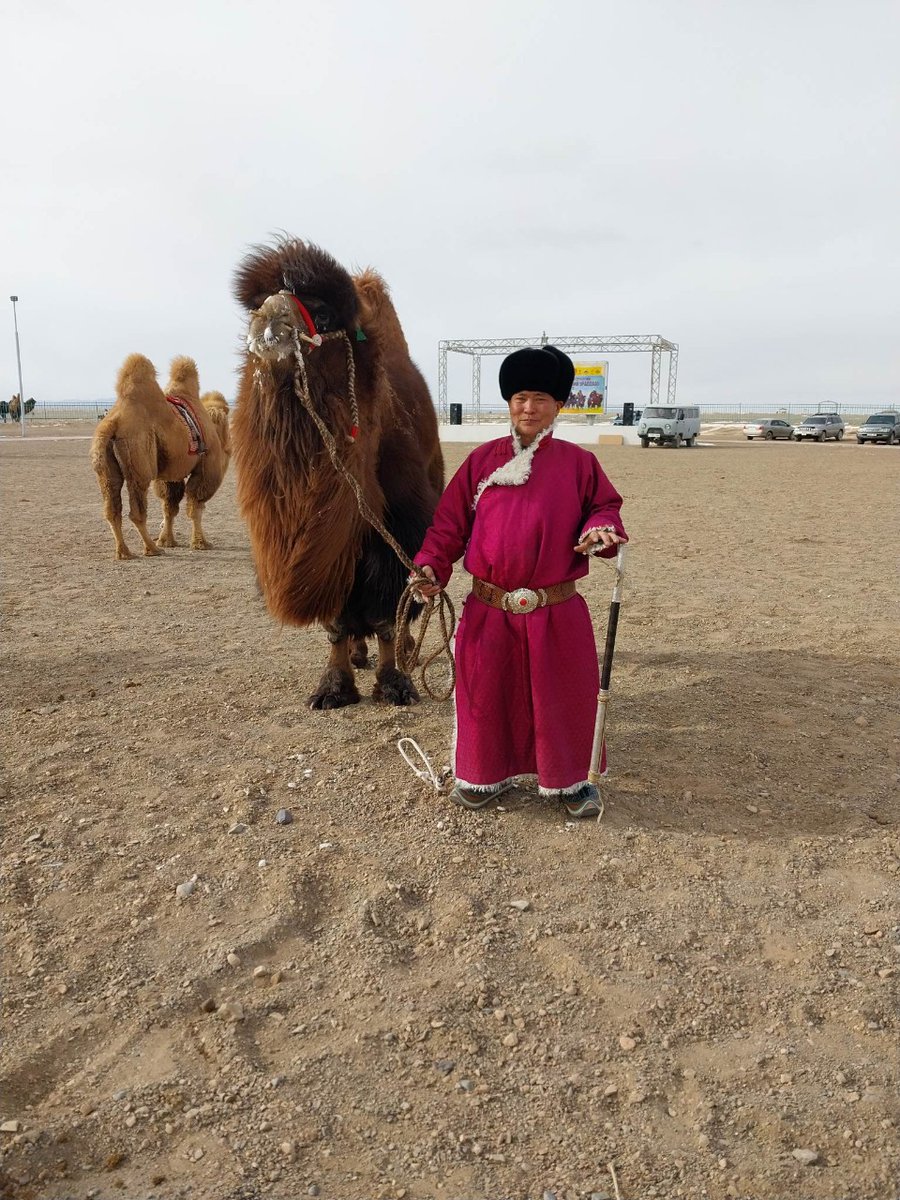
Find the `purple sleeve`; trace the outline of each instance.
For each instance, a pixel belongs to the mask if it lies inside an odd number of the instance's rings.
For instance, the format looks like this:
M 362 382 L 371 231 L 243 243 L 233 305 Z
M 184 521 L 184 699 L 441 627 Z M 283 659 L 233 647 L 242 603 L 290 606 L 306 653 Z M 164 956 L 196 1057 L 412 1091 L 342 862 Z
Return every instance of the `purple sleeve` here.
M 627 541 L 627 535 L 621 520 L 620 511 L 622 503 L 622 497 L 613 486 L 594 457 L 590 455 L 587 476 L 584 482 L 584 519 L 579 541 L 583 540 L 589 530 L 605 525 L 613 526 L 617 534 Z M 617 554 L 616 546 L 604 548 L 597 557 L 611 558 Z
M 453 565 L 464 553 L 470 536 L 474 517 L 472 504 L 474 493 L 472 454 L 460 467 L 447 486 L 439 502 L 431 525 L 425 536 L 421 549 L 415 556 L 414 561 L 418 566 L 431 565 L 442 588 L 446 586 L 452 574 Z

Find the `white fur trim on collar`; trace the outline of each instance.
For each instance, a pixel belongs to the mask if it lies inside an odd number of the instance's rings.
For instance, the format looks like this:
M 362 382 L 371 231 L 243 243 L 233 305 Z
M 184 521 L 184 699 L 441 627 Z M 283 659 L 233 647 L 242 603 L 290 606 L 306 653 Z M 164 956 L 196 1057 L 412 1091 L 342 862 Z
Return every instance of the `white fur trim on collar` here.
M 487 477 L 479 482 L 472 504 L 473 511 L 477 506 L 480 498 L 488 486 L 520 486 L 526 483 L 530 476 L 534 455 L 540 443 L 554 429 L 555 423 L 541 431 L 527 447 L 522 446 L 518 433 L 513 429 L 511 437 L 514 457 L 496 469 Z

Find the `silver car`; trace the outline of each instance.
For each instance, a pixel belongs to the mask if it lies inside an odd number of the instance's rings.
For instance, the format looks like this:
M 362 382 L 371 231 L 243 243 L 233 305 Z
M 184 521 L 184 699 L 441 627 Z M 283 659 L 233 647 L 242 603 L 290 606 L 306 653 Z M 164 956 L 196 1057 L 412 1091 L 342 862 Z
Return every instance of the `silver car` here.
M 752 422 L 744 425 L 743 431 L 749 441 L 759 437 L 765 440 L 786 439 L 791 439 L 794 433 L 794 426 L 783 419 L 767 419 L 756 422 Z
M 857 431 L 857 441 L 861 444 L 882 442 L 889 445 L 900 442 L 900 414 L 892 411 L 870 415 Z
M 839 441 L 844 437 L 844 423 L 841 417 L 835 413 L 820 413 L 805 418 L 801 424 L 795 427 L 794 436 L 797 441 L 812 439 L 823 443 L 829 437 Z

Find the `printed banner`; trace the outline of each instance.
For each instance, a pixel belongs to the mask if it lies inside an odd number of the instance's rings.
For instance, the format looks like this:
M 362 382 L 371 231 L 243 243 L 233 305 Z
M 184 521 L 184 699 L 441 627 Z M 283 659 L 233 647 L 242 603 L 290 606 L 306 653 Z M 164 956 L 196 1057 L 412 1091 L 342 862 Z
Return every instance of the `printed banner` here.
M 575 363 L 575 376 L 569 397 L 561 412 L 576 414 L 601 414 L 605 411 L 608 370 L 608 361 L 596 362 Z

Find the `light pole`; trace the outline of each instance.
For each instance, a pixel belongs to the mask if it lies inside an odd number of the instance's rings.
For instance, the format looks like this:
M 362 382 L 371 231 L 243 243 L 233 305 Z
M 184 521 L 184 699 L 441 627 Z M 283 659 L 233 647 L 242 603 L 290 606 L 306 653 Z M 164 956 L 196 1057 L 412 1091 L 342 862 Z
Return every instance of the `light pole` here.
M 25 436 L 25 421 L 26 417 L 25 406 L 25 399 L 23 387 L 19 339 L 17 324 L 16 305 L 18 298 L 16 295 L 9 296 L 13 306 L 16 352 L 17 358 L 19 389 L 20 413 L 21 435 Z

